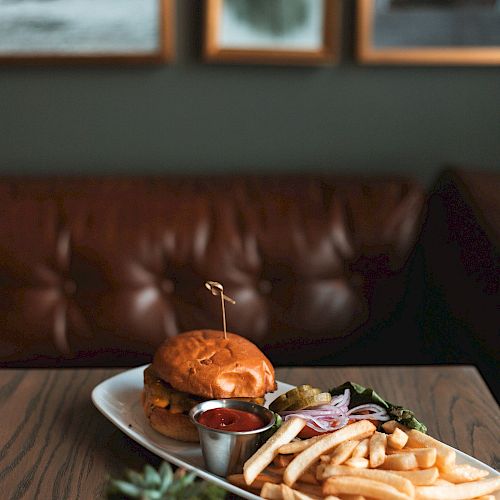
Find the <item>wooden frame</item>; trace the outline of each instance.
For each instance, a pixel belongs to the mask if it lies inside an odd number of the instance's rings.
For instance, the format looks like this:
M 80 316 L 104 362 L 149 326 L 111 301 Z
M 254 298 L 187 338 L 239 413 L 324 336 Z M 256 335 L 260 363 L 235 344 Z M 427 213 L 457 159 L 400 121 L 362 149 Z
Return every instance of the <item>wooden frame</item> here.
M 443 65 L 500 65 L 500 46 L 494 46 L 474 47 L 470 46 L 458 47 L 447 46 L 429 47 L 392 47 L 376 48 L 373 44 L 374 18 L 374 4 L 376 0 L 357 0 L 356 26 L 357 30 L 357 58 L 361 63 L 376 64 Z
M 324 11 L 322 45 L 318 50 L 307 50 L 279 48 L 271 48 L 267 49 L 261 48 L 224 48 L 219 46 L 218 37 L 223 4 L 224 0 L 205 0 L 205 25 L 203 49 L 204 60 L 210 62 L 243 63 L 294 64 L 310 65 L 336 62 L 339 56 L 340 44 L 341 16 L 341 0 L 322 0 L 324 4 Z
M 159 14 L 158 18 L 159 26 L 159 37 L 158 50 L 149 52 L 118 53 L 112 52 L 78 53 L 49 52 L 31 53 L 4 53 L 0 52 L 0 63 L 19 64 L 27 63 L 30 64 L 53 64 L 106 63 L 129 63 L 133 64 L 152 63 L 161 63 L 170 62 L 174 59 L 175 45 L 175 24 L 174 20 L 175 12 L 175 0 L 158 0 L 159 4 Z

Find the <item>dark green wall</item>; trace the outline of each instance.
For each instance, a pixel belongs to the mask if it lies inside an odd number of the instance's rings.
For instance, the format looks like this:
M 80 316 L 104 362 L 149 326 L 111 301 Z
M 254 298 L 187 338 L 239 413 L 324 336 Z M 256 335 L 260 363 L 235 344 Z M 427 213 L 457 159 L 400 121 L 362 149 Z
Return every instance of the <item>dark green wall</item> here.
M 311 68 L 221 65 L 207 65 L 200 62 L 201 1 L 181 0 L 178 4 L 178 60 L 169 66 L 133 67 L 129 66 L 5 67 L 0 68 L 0 173 L 82 173 L 267 170 L 328 169 L 353 172 L 392 171 L 412 174 L 426 182 L 434 177 L 444 163 L 457 163 L 500 170 L 500 67 L 437 68 L 427 67 L 360 67 L 352 59 L 352 2 L 345 9 L 343 59 L 337 67 Z

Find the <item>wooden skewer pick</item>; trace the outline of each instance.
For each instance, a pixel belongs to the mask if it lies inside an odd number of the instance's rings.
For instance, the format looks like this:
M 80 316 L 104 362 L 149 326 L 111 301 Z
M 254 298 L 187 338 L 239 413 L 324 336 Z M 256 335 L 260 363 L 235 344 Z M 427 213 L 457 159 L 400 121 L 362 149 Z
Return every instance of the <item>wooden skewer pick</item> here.
M 223 323 L 224 337 L 226 340 L 227 338 L 225 310 L 224 300 L 226 300 L 233 304 L 237 303 L 234 300 L 223 293 L 223 286 L 218 282 L 212 281 L 208 281 L 204 283 L 206 287 L 214 295 L 220 295 L 221 299 L 221 303 Z

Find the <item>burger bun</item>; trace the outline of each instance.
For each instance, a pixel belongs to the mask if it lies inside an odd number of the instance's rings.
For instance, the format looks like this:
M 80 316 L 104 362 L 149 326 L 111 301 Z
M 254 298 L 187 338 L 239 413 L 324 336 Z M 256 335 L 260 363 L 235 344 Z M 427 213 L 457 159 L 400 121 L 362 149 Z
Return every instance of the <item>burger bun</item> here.
M 274 369 L 271 363 L 258 347 L 247 339 L 235 334 L 212 330 L 195 330 L 180 334 L 164 342 L 156 351 L 153 361 L 154 370 L 176 390 L 192 394 L 207 399 L 214 399 L 244 397 L 263 397 L 266 393 L 276 390 Z

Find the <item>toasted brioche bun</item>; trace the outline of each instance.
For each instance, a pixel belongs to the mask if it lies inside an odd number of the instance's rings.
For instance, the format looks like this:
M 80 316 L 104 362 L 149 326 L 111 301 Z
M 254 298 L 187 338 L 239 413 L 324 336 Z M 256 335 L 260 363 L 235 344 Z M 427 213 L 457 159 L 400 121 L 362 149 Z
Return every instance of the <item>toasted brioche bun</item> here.
M 271 363 L 255 344 L 240 336 L 229 332 L 226 339 L 223 332 L 212 330 L 195 330 L 180 334 L 164 342 L 156 351 L 153 361 L 153 368 L 163 380 L 168 382 L 174 389 L 208 399 L 214 399 L 240 397 L 260 397 L 276 389 L 274 369 Z
M 145 391 L 143 391 L 142 401 L 145 414 L 152 428 L 158 432 L 168 437 L 178 440 L 188 442 L 198 442 L 199 438 L 198 431 L 187 415 L 180 413 L 173 413 L 166 409 L 156 406 L 150 401 L 147 400 Z
M 196 330 L 181 334 L 166 341 L 157 349 L 152 364 L 145 372 L 145 389 L 142 396 L 142 402 L 145 414 L 154 429 L 164 435 L 181 441 L 194 442 L 199 441 L 197 428 L 191 422 L 187 413 L 191 404 L 195 405 L 197 400 L 204 399 L 237 398 L 249 398 L 255 400 L 276 389 L 274 369 L 267 357 L 251 342 L 235 334 L 227 333 L 226 339 L 223 332 L 211 330 Z M 186 393 L 178 399 L 174 409 L 168 402 L 172 395 L 172 389 L 175 394 Z

